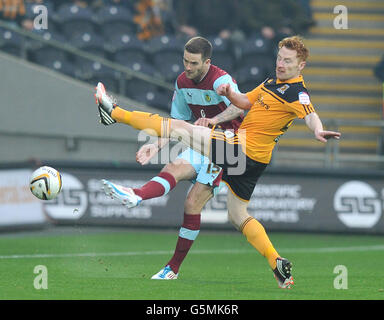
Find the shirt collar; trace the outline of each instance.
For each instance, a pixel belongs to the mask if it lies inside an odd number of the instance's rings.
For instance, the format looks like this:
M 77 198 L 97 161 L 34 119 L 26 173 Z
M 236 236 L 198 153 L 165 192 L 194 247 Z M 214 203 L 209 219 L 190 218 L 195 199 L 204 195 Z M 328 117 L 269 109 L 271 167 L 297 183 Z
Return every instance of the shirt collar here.
M 281 81 L 278 79 L 276 79 L 276 84 L 287 83 L 292 83 L 303 82 L 303 78 L 302 75 L 299 75 L 298 77 L 283 81 Z

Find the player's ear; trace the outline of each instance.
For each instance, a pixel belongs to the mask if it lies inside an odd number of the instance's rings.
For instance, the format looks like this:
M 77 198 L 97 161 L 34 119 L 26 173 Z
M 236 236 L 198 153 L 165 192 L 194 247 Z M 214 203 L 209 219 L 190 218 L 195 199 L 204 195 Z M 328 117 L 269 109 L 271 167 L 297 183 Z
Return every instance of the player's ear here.
M 306 61 L 303 61 L 299 62 L 299 70 L 302 71 L 306 65 Z
M 207 61 L 204 62 L 204 64 L 209 65 L 211 63 L 211 59 L 209 58 L 205 60 Z

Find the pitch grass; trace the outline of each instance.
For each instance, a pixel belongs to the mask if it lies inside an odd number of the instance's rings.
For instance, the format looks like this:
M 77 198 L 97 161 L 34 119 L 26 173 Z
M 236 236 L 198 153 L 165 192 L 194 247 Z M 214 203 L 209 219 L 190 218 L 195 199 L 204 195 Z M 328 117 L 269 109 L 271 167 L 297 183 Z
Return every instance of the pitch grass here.
M 178 281 L 156 281 L 150 279 L 170 258 L 176 243 L 177 231 L 159 231 L 123 229 L 106 229 L 106 231 L 91 231 L 79 227 L 68 232 L 49 232 L 41 231 L 0 235 L 0 299 L 80 299 L 191 300 L 250 300 L 269 299 L 274 300 L 296 299 L 317 300 L 362 299 L 384 299 L 384 242 L 381 236 L 278 233 L 270 233 L 270 238 L 282 256 L 289 258 L 293 263 L 294 288 L 290 290 L 279 289 L 266 260 L 254 250 L 240 233 L 202 231 L 182 266 Z M 34 280 L 38 275 L 33 272 L 36 265 L 44 265 L 48 271 L 48 289 L 35 289 Z M 347 267 L 347 289 L 334 289 L 334 281 L 337 276 L 333 270 L 338 264 Z

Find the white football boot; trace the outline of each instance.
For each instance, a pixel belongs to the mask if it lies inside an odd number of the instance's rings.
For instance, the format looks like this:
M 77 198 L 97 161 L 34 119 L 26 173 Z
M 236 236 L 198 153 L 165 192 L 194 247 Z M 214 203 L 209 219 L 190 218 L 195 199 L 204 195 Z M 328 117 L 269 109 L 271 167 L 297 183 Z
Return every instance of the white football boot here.
M 98 106 L 101 123 L 105 125 L 109 125 L 117 122 L 111 117 L 111 114 L 113 110 L 116 106 L 112 97 L 107 94 L 104 86 L 100 81 L 96 87 L 95 86 L 96 91 L 95 95 L 96 103 Z
M 139 205 L 142 200 L 142 198 L 134 193 L 133 189 L 131 188 L 126 188 L 126 187 L 115 184 L 107 180 L 103 179 L 102 181 L 103 185 L 103 190 L 106 194 L 107 195 L 115 199 L 117 199 L 124 205 L 129 208 L 135 207 Z
M 172 270 L 168 264 L 167 266 L 162 269 L 157 273 L 151 277 L 151 279 L 160 280 L 175 280 L 178 278 L 178 274 L 175 274 Z

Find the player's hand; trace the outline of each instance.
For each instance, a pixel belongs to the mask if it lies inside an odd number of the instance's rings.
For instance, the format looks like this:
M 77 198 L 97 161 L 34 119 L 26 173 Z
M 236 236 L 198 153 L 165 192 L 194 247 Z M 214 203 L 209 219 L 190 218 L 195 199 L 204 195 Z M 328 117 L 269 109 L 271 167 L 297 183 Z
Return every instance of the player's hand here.
M 198 118 L 194 123 L 194 125 L 202 126 L 207 127 L 211 127 L 217 124 L 217 121 L 213 118 Z
M 314 133 L 316 134 L 315 135 L 316 139 L 322 142 L 327 142 L 327 140 L 332 138 L 336 139 L 340 139 L 341 135 L 341 133 L 340 132 L 328 131 L 319 131 Z
M 232 92 L 232 88 L 229 83 L 227 83 L 220 85 L 216 90 L 217 94 L 219 95 L 228 97 L 231 93 Z
M 156 155 L 159 151 L 159 148 L 157 144 L 146 144 L 141 147 L 136 154 L 136 161 L 142 165 L 144 165 L 148 164 L 152 157 Z

